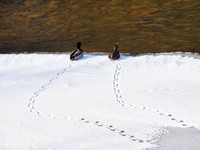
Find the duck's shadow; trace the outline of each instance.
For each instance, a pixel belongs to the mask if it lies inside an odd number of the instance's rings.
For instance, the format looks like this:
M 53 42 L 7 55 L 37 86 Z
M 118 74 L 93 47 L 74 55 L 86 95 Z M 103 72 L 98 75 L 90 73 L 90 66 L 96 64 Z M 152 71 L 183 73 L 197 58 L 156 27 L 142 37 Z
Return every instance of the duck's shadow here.
M 74 61 L 77 62 L 75 61 L 79 62 L 87 60 L 92 59 L 98 56 L 99 55 L 85 55 L 80 59 L 76 60 L 72 60 Z
M 84 55 L 83 58 L 82 58 L 78 60 L 75 60 L 79 62 L 91 59 L 94 59 L 95 57 L 104 56 L 108 58 L 109 61 L 108 55 L 104 54 L 106 55 L 98 55 L 90 54 L 92 55 L 88 54 L 86 55 Z M 137 57 L 136 56 L 130 55 L 121 55 L 119 59 L 115 60 L 116 61 L 120 61 L 128 59 L 133 57 Z
M 129 55 L 121 55 L 119 59 L 116 61 L 120 61 L 124 60 L 135 57 L 137 56 Z

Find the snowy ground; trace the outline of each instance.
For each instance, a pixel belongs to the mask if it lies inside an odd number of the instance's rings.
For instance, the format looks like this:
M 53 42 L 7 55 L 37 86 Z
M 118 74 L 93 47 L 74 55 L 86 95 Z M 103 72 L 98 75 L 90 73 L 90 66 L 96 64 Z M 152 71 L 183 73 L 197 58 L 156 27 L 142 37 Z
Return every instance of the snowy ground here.
M 184 146 L 184 142 L 180 143 L 182 134 L 187 134 L 195 135 L 188 138 L 186 147 L 193 149 L 200 149 L 197 140 L 200 139 L 200 73 L 200 62 L 199 55 L 187 54 L 173 54 L 168 54 L 150 55 L 134 56 L 122 56 L 117 62 L 109 61 L 105 55 L 87 55 L 82 59 L 75 62 L 70 62 L 68 54 L 10 54 L 0 55 L 0 145 L 0 150 L 64 150 L 68 149 L 79 150 L 120 150 L 162 149 L 166 149 L 165 143 L 169 145 L 171 137 L 174 137 L 174 141 L 180 141 L 170 145 L 168 149 L 180 149 Z M 183 130 L 187 132 L 177 132 Z M 166 138 L 169 133 L 173 133 Z

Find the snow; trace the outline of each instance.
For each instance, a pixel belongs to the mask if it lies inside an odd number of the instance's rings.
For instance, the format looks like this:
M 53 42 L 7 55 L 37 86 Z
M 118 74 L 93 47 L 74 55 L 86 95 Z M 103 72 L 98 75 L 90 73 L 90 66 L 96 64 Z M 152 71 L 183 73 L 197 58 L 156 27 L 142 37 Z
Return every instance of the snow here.
M 80 150 L 103 150 L 107 149 L 118 150 L 130 150 L 134 149 L 138 150 L 160 148 L 171 140 L 172 135 L 180 140 L 180 134 L 172 134 L 176 131 L 187 130 L 187 134 L 195 134 L 196 139 L 200 138 L 200 76 L 200 60 L 198 54 L 182 53 L 172 53 L 151 55 L 131 56 L 122 56 L 118 61 L 109 61 L 106 55 L 95 55 L 89 54 L 85 55 L 83 59 L 73 62 L 69 60 L 69 54 L 0 54 L 0 61 L 0 150 L 41 150 L 45 149 L 52 150 L 63 150 L 67 149 Z M 200 148 L 195 139 L 191 139 L 186 143 L 196 148 Z M 167 134 L 172 133 L 166 141 L 162 137 L 163 133 Z M 182 145 L 179 149 L 183 147 L 184 143 L 172 144 L 170 148 Z M 195 131 L 188 130 L 194 128 Z
M 166 132 L 165 134 L 161 135 L 160 139 L 161 140 L 156 143 L 159 145 L 156 149 L 161 150 L 179 150 L 177 149 L 186 150 L 199 150 L 200 146 L 200 130 L 193 128 L 195 127 L 186 128 L 168 127 L 165 132 Z

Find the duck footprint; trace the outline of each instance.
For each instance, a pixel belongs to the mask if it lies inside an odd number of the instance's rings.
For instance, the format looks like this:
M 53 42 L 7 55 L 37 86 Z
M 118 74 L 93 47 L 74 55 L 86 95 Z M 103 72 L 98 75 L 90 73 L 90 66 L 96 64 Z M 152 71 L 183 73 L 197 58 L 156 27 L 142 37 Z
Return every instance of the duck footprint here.
M 123 136 L 127 136 L 126 135 L 125 131 L 121 130 L 119 133 Z
M 116 129 L 111 125 L 107 127 L 108 129 L 112 131 L 116 131 Z

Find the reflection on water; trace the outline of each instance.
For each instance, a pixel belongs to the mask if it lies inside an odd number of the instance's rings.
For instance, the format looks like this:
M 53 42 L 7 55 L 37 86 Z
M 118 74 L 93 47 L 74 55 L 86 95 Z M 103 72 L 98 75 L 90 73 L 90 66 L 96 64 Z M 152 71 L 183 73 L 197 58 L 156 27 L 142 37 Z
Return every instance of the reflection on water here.
M 55 51 L 59 52 L 70 51 L 75 48 L 77 40 L 83 42 L 83 50 L 89 52 L 99 51 L 100 52 L 106 52 L 111 50 L 116 42 L 120 43 L 119 48 L 120 52 L 133 53 L 161 52 L 172 51 L 183 51 L 200 52 L 200 0 L 175 0 L 171 1 L 165 0 L 88 0 L 50 0 L 46 1 L 40 0 L 0 0 L 0 53 L 10 52 Z

